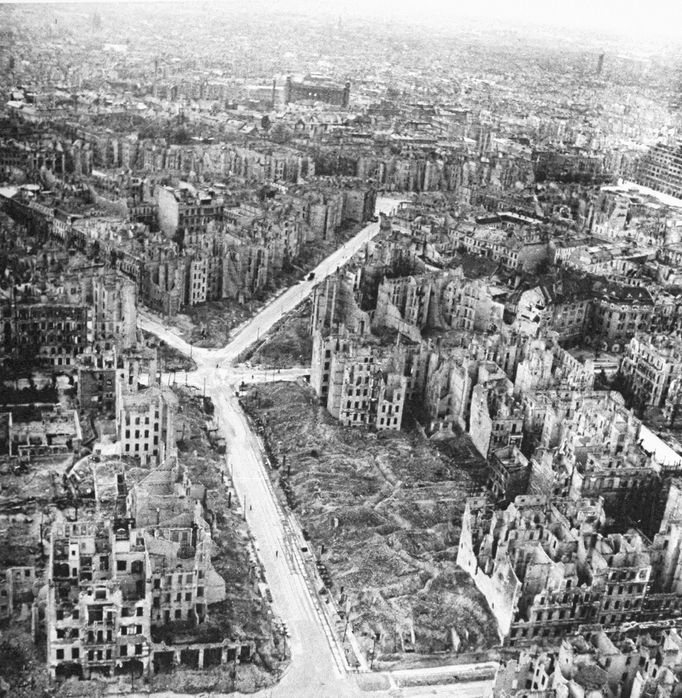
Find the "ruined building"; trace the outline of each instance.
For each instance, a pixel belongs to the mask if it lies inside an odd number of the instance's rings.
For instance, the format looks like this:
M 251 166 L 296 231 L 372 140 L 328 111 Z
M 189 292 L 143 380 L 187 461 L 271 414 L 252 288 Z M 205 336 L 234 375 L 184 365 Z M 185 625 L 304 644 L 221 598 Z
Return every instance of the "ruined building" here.
M 663 407 L 669 396 L 674 399 L 676 380 L 682 377 L 682 341 L 679 336 L 654 336 L 638 333 L 627 344 L 620 369 L 628 390 L 643 404 L 656 407 Z
M 157 383 L 157 352 L 155 348 L 136 345 L 117 351 L 115 347 L 109 350 L 88 351 L 80 355 L 77 360 L 78 374 L 78 398 L 81 409 L 88 410 L 96 410 L 115 415 L 117 402 L 117 386 L 118 382 L 127 391 L 135 391 L 141 383 L 149 387 Z
M 134 346 L 137 341 L 137 291 L 135 283 L 119 272 L 108 272 L 95 275 L 92 281 L 93 311 L 93 341 L 95 347 L 107 350 L 115 346 L 119 350 Z
M 680 540 L 680 512 L 682 508 L 682 485 L 675 479 L 669 488 L 659 531 L 651 541 L 637 529 L 631 528 L 622 533 L 605 533 L 606 518 L 602 498 L 561 498 L 533 495 L 518 496 L 505 510 L 495 510 L 482 498 L 469 499 L 464 516 L 457 563 L 470 574 L 490 605 L 503 640 L 511 645 L 543 642 L 554 645 L 563 636 L 584 626 L 601 626 L 608 632 L 617 631 L 627 622 L 646 622 L 662 628 L 670 619 L 678 622 L 682 614 Z
M 41 366 L 67 367 L 73 365 L 77 356 L 87 348 L 89 338 L 88 325 L 91 318 L 91 308 L 86 304 L 74 304 L 39 297 L 26 299 L 3 301 L 0 313 L 3 319 L 4 329 L 4 352 L 18 359 L 23 359 Z
M 536 698 L 557 698 L 561 696 L 601 696 L 607 698 L 642 698 L 646 696 L 670 698 L 676 694 L 682 672 L 682 638 L 676 628 L 659 631 L 647 628 L 633 629 L 623 633 L 616 633 L 611 637 L 602 630 L 585 629 L 582 633 L 571 634 L 551 649 L 540 647 L 525 648 L 502 664 L 496 676 L 492 696 L 518 698 L 532 696 Z
M 143 465 L 160 463 L 168 457 L 175 454 L 175 414 L 177 410 L 177 399 L 171 390 L 153 385 L 139 391 L 131 391 L 122 381 L 117 381 L 116 413 L 117 431 L 122 455 L 138 458 Z
M 407 388 L 407 380 L 400 372 L 384 370 L 381 355 L 368 346 L 364 346 L 360 338 L 351 335 L 342 328 L 341 332 L 324 337 L 318 330 L 313 337 L 313 358 L 311 368 L 311 384 L 331 415 L 347 426 L 367 426 L 379 429 L 400 430 Z
M 665 497 L 671 478 L 676 477 L 682 467 L 682 457 L 624 408 L 622 399 L 618 393 L 596 393 L 584 395 L 555 394 L 552 400 L 544 404 L 542 434 L 537 448 L 531 458 L 529 492 L 564 497 L 601 497 L 608 520 L 622 530 L 634 525 L 650 536 L 657 530 L 660 522 L 661 502 Z
M 8 456 L 24 463 L 62 458 L 66 460 L 79 453 L 82 443 L 82 432 L 78 412 L 74 410 L 65 410 L 61 404 L 17 404 L 6 407 L 7 411 L 0 413 L 3 434 L 0 438 L 0 456 Z
M 124 473 L 118 474 L 116 503 L 101 522 L 79 521 L 54 524 L 51 530 L 47 604 L 48 666 L 52 678 L 148 674 L 181 663 L 185 648 L 154 641 L 153 630 L 173 620 L 201 623 L 207 618 L 208 605 L 225 598 L 225 583 L 211 565 L 211 535 L 199 502 L 202 492 L 191 484 L 183 468 L 171 459 L 128 491 Z M 190 663 L 197 667 L 250 657 L 252 648 L 221 641 L 207 645 L 197 644 Z
M 311 334 L 316 330 L 325 333 L 335 331 L 342 325 L 352 334 L 364 335 L 370 332 L 371 321 L 369 313 L 361 310 L 357 298 L 362 271 L 354 272 L 343 269 L 331 275 L 315 286 L 313 292 L 310 328 Z
M 151 638 L 150 619 L 151 591 L 148 587 L 149 559 L 142 532 L 132 527 L 130 521 L 125 519 L 112 522 L 78 522 L 55 525 L 51 534 L 47 608 L 48 642 L 47 651 L 49 672 L 53 678 L 73 676 L 89 678 L 94 674 L 113 675 L 117 664 L 125 669 L 127 674 L 148 672 L 151 652 Z
M 682 197 L 682 145 L 679 143 L 674 147 L 659 143 L 652 147 L 648 153 L 641 158 L 637 165 L 635 178 L 638 183 L 664 193 L 678 198 Z
M 284 93 L 284 103 L 304 101 L 319 101 L 343 108 L 348 107 L 350 95 L 350 82 L 346 82 L 343 86 L 335 84 L 330 79 L 307 75 L 302 80 L 289 75 L 286 79 Z
M 485 457 L 492 451 L 508 446 L 520 446 L 523 435 L 523 415 L 521 403 L 513 396 L 513 386 L 502 370 L 495 363 L 479 365 L 477 382 L 472 391 L 469 425 L 469 433 L 478 451 Z

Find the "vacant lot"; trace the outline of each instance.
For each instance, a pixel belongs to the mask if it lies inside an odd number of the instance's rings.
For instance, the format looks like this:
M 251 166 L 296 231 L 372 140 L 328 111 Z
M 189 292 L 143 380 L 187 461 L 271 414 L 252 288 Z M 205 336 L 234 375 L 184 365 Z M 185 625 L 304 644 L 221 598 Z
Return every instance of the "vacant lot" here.
M 240 362 L 248 360 L 254 365 L 258 365 L 264 368 L 286 368 L 309 365 L 312 357 L 312 337 L 309 330 L 310 323 L 311 301 L 307 300 L 281 320 L 267 333 L 262 342 L 239 357 Z
M 164 341 L 157 338 L 149 332 L 142 331 L 143 337 L 148 344 L 152 343 L 156 345 L 158 349 L 158 367 L 161 373 L 179 371 L 194 371 L 197 367 L 196 363 L 189 357 L 169 345 Z
M 318 404 L 311 390 L 306 385 L 279 383 L 252 388 L 245 401 L 246 409 L 263 422 L 270 450 L 287 461 L 282 471 L 272 471 L 273 480 L 288 477 L 293 493 L 293 506 L 319 554 L 329 570 L 333 586 L 331 591 L 338 602 L 345 595 L 350 601 L 350 616 L 356 635 L 368 651 L 378 632 L 377 655 L 382 660 L 405 659 L 405 652 L 432 653 L 452 651 L 452 629 L 462 640 L 461 650 L 472 652 L 496 645 L 496 625 L 483 597 L 455 562 L 465 496 L 481 490 L 486 466 L 466 435 L 434 445 L 417 431 L 371 434 L 364 430 L 340 427 Z

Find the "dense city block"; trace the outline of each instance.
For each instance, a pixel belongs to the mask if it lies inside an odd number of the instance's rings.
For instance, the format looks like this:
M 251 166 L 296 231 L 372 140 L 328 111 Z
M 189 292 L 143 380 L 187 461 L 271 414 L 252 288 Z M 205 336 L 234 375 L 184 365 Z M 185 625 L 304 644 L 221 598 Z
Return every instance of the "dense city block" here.
M 537 698 L 675 698 L 682 680 L 682 54 L 678 41 L 507 23 L 498 17 L 434 21 L 413 8 L 412 20 L 325 7 L 309 14 L 296 7 L 210 3 L 9 5 L 0 7 L 0 697 L 253 693 L 297 697 L 462 695 Z

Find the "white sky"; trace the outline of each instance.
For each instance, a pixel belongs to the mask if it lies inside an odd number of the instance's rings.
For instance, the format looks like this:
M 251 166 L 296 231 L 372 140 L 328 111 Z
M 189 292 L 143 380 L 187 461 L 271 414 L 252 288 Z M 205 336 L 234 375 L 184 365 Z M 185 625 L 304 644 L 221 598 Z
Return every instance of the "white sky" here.
M 408 0 L 280 0 L 277 5 L 290 3 L 298 8 L 312 10 L 323 5 L 327 11 L 348 14 L 378 14 L 384 16 L 421 17 L 444 22 L 464 16 L 482 19 L 495 18 L 500 21 L 561 25 L 579 29 L 588 29 L 628 35 L 678 37 L 682 43 L 682 0 Z
M 518 24 L 551 25 L 648 39 L 659 36 L 668 40 L 677 38 L 682 45 L 682 0 L 254 0 L 250 1 L 258 7 L 271 7 L 280 11 L 288 7 L 311 14 L 320 13 L 350 17 L 355 15 L 402 19 L 417 19 L 443 26 L 462 17 L 497 20 L 512 26 Z M 244 0 L 212 0 L 219 3 L 244 8 Z M 196 3 L 202 0 L 159 0 L 163 2 Z M 116 4 L 118 0 L 93 0 L 95 3 Z M 92 0 L 75 0 L 78 4 Z M 61 3 L 73 0 L 55 0 Z

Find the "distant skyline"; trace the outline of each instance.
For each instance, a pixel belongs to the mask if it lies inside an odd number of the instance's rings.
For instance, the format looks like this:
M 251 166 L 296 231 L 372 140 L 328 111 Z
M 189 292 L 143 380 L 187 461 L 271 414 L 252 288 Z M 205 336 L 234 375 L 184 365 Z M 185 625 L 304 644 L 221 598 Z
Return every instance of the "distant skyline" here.
M 429 21 L 445 22 L 458 18 L 488 19 L 516 24 L 560 25 L 581 30 L 592 30 L 609 34 L 614 33 L 626 36 L 649 38 L 654 36 L 677 37 L 682 41 L 682 2 L 672 0 L 547 0 L 339 0 L 325 5 L 328 12 L 335 11 L 352 15 L 376 15 L 406 19 L 422 18 Z M 319 0 L 285 0 L 277 3 L 280 7 L 288 5 L 312 11 L 319 7 Z
M 321 0 L 252 0 L 247 4 L 237 0 L 207 0 L 209 4 L 218 4 L 247 11 L 251 8 L 270 8 L 277 13 L 288 10 L 314 15 L 377 18 L 414 21 L 446 28 L 449 23 L 464 19 L 480 20 L 508 24 L 509 28 L 528 26 L 564 27 L 576 31 L 620 36 L 625 38 L 649 40 L 660 37 L 668 41 L 677 39 L 682 46 L 682 0 L 407 0 L 335 0 L 328 2 Z M 112 5 L 133 3 L 140 0 L 50 0 L 46 2 L 27 0 L 31 4 L 101 4 Z M 153 3 L 201 6 L 202 0 L 153 0 L 139 3 L 148 5 Z M 6 4 L 25 4 L 10 0 Z

